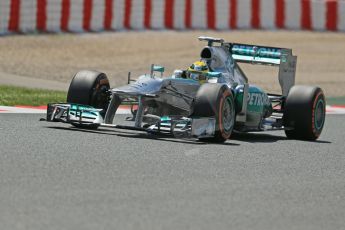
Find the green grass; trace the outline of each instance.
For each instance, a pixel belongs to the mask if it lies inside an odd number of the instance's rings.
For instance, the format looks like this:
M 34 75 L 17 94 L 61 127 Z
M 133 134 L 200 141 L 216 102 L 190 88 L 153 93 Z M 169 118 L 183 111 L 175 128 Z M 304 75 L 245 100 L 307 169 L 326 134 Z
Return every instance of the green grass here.
M 345 105 L 345 96 L 341 97 L 336 97 L 326 98 L 326 103 L 329 105 Z
M 23 105 L 38 106 L 45 105 L 52 102 L 65 102 L 67 93 L 62 91 L 43 90 L 39 89 L 30 89 L 22 87 L 0 85 L 0 105 L 9 106 L 19 105 Z

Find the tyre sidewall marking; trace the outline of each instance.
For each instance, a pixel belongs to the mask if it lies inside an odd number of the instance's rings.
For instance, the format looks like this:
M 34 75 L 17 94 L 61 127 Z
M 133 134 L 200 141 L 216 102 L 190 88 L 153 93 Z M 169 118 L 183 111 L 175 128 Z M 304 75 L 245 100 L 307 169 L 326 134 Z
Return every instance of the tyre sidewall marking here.
M 230 138 L 231 134 L 231 133 L 229 134 L 225 133 L 225 131 L 223 125 L 223 115 L 222 111 L 223 109 L 224 101 L 226 98 L 226 97 L 231 95 L 230 91 L 227 90 L 223 92 L 219 103 L 218 118 L 218 122 L 219 130 L 223 138 L 227 139 Z
M 323 92 L 321 91 L 319 91 L 313 103 L 312 112 L 312 133 L 317 137 L 319 137 L 320 134 L 324 123 L 324 119 L 321 126 L 320 126 L 320 130 L 316 129 L 315 116 L 315 112 L 316 106 L 319 102 L 321 99 L 324 106 L 325 104 L 322 96 L 323 94 Z

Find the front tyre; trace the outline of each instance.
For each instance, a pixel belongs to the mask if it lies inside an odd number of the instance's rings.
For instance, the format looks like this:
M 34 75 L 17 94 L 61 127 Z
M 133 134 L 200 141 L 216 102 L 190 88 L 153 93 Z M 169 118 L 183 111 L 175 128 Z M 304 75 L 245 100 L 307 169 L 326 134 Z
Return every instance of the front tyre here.
M 230 138 L 233 130 L 235 119 L 235 108 L 233 95 L 230 89 L 226 85 L 206 83 L 199 88 L 196 97 L 192 116 L 201 117 L 215 117 L 216 122 L 215 133 L 214 138 L 201 138 L 200 140 L 204 141 L 217 142 L 223 142 Z
M 67 96 L 67 103 L 72 103 L 77 104 L 88 105 L 100 109 L 104 109 L 100 114 L 104 116 L 108 106 L 109 102 L 109 96 L 107 92 L 110 88 L 109 81 L 106 75 L 102 73 L 95 71 L 88 70 L 84 70 L 78 72 L 73 78 L 70 85 Z M 87 124 L 71 123 L 75 126 L 81 128 L 96 128 L 100 125 L 94 124 Z
M 326 104 L 325 97 L 323 91 L 319 87 L 303 86 L 293 86 L 290 90 L 285 103 L 284 110 L 283 121 L 284 123 L 286 136 L 291 139 L 308 140 L 316 140 L 320 135 L 322 131 L 325 122 L 326 110 Z

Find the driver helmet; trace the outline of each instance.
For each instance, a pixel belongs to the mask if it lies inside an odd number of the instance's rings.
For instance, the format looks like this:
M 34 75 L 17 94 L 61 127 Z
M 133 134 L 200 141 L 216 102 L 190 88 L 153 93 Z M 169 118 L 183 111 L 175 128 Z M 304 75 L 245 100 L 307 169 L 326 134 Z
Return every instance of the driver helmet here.
M 189 78 L 199 81 L 201 83 L 202 83 L 206 82 L 207 78 L 207 76 L 206 76 L 209 71 L 209 69 L 207 65 L 204 61 L 197 61 L 193 63 L 188 69 L 189 74 Z

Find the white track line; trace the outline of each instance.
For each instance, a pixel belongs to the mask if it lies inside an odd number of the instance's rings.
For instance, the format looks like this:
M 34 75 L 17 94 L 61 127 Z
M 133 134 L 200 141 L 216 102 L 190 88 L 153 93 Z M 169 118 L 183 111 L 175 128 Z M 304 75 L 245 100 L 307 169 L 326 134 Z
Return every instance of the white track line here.
M 330 106 L 326 106 L 326 110 L 327 114 L 345 114 L 345 107 Z
M 31 114 L 39 114 L 46 113 L 46 110 L 41 109 L 27 108 L 14 107 L 8 106 L 0 106 L 0 113 L 14 113 Z

